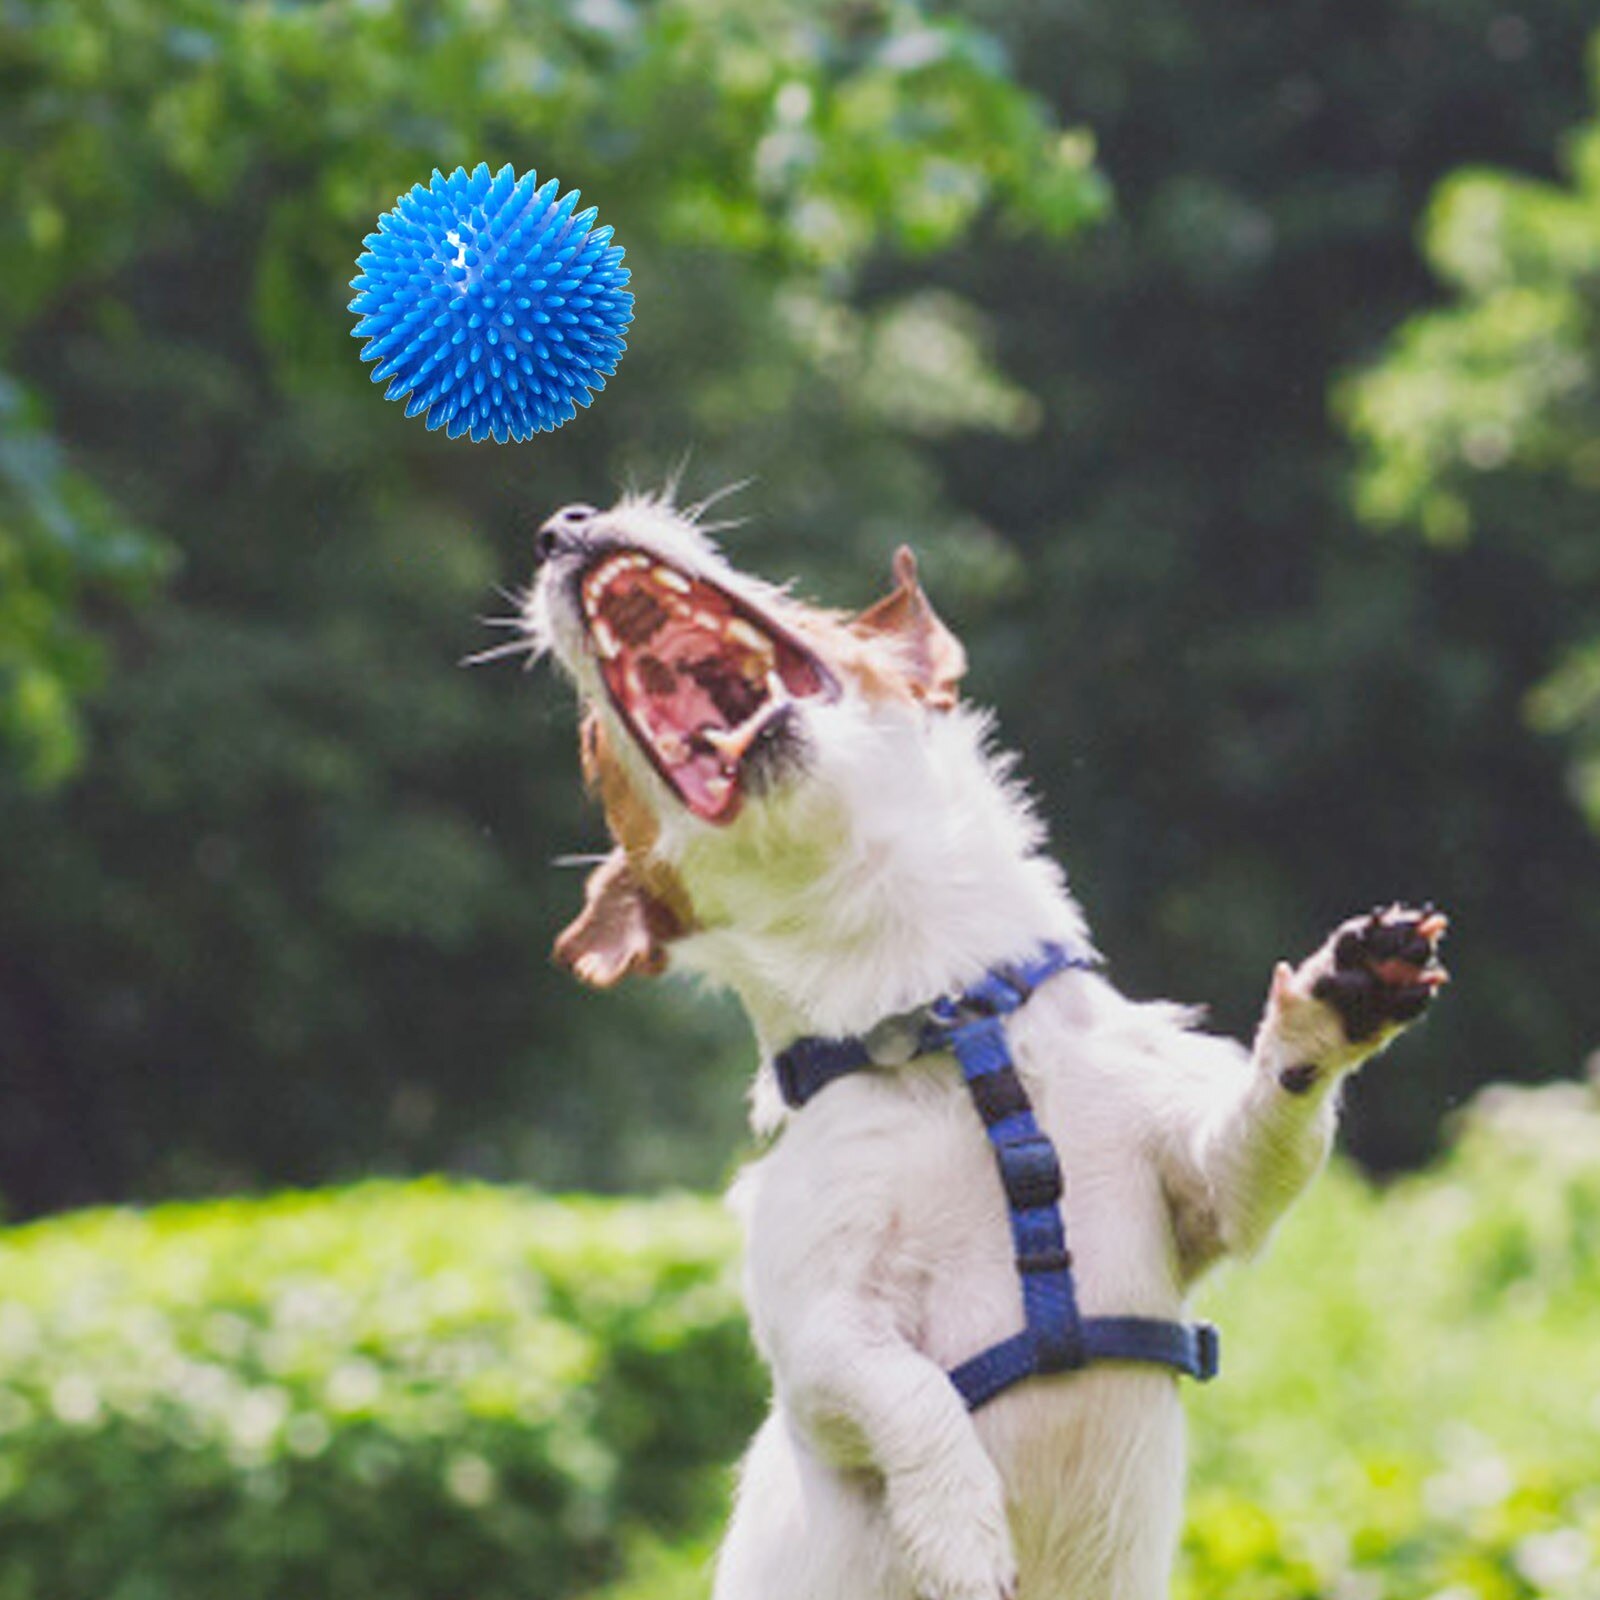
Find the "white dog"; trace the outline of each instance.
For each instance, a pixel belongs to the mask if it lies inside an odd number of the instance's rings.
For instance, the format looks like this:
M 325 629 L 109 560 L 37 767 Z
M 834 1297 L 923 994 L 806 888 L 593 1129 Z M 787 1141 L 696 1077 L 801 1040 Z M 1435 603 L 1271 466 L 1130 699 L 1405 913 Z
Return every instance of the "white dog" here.
M 1175 1367 L 1205 1365 L 1207 1333 L 1181 1326 L 1186 1291 L 1216 1258 L 1254 1251 L 1327 1155 L 1340 1080 L 1423 1011 L 1444 975 L 1434 951 L 1446 919 L 1393 907 L 1349 922 L 1300 967 L 1279 964 L 1253 1051 L 1195 1032 L 1183 1009 L 1128 1001 L 1095 972 L 1083 920 L 981 715 L 956 698 L 965 654 L 924 598 L 909 551 L 896 556 L 894 592 L 859 615 L 821 611 L 733 570 L 687 516 L 660 499 L 629 497 L 609 511 L 568 506 L 539 532 L 540 571 L 521 618 L 532 649 L 553 651 L 583 697 L 583 765 L 603 804 L 617 848 L 591 876 L 584 913 L 558 940 L 557 957 L 597 986 L 672 963 L 737 991 L 762 1046 L 754 1120 L 773 1142 L 735 1186 L 746 1233 L 748 1309 L 776 1389 L 771 1413 L 748 1454 L 716 1578 L 717 1600 L 1143 1600 L 1164 1594 L 1180 1519 L 1184 1434 Z M 985 1401 L 957 1388 L 950 1371 L 1007 1340 L 1038 1372 Z M 977 1023 L 1010 1076 L 979 1085 L 951 1030 Z M 1131 1321 L 1164 1342 L 1165 1356 L 1128 1351 Z M 994 990 L 995 977 L 1051 951 L 1020 985 Z M 1031 1294 L 1042 1284 L 1056 1296 L 1038 1318 Z M 1065 1197 L 1053 1208 L 1053 1156 L 1058 1156 Z M 928 1007 L 978 985 L 976 1001 Z

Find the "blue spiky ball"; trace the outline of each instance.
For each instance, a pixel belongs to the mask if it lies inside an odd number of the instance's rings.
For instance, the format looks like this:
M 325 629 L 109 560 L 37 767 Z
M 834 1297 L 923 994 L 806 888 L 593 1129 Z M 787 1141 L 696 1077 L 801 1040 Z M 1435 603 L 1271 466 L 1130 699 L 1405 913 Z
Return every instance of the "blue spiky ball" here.
M 621 247 L 611 245 L 612 228 L 594 228 L 595 207 L 574 215 L 579 191 L 557 197 L 558 179 L 540 186 L 533 171 L 518 179 L 509 163 L 491 177 L 487 163 L 470 173 L 459 167 L 447 179 L 436 168 L 428 185 L 417 184 L 381 217 L 357 263 L 354 335 L 368 340 L 360 358 L 378 363 L 372 381 L 387 382 L 386 399 L 408 398 L 406 416 L 425 414 L 428 429 L 446 428 L 449 437 L 522 441 L 560 426 L 602 388 L 622 357 L 633 304 Z

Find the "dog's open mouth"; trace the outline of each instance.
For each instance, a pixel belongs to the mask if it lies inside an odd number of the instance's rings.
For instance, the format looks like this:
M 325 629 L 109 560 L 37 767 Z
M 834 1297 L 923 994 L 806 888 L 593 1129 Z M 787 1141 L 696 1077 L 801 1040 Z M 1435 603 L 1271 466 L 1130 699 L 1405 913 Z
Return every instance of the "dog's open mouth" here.
M 713 824 L 733 821 L 764 755 L 786 735 L 794 701 L 837 693 L 835 683 L 817 658 L 771 621 L 704 579 L 691 577 L 636 549 L 605 554 L 581 579 L 582 610 L 611 700 L 634 738 L 665 781 L 695 815 Z

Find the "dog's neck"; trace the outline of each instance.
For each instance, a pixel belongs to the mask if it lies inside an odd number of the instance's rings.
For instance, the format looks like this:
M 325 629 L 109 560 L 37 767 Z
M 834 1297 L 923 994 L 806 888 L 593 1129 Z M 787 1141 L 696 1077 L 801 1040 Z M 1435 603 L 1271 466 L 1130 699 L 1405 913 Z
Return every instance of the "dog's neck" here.
M 987 723 L 967 709 L 932 716 L 918 709 L 852 707 L 817 713 L 813 770 L 793 791 L 751 807 L 732 829 L 679 838 L 673 850 L 700 915 L 701 930 L 676 947 L 675 962 L 737 992 L 766 1052 L 805 1034 L 848 1035 L 978 977 L 987 967 L 1029 953 L 1046 939 L 1088 948 L 1082 918 L 1055 863 L 1041 853 L 1042 830 L 1009 773 L 1009 763 L 987 753 Z

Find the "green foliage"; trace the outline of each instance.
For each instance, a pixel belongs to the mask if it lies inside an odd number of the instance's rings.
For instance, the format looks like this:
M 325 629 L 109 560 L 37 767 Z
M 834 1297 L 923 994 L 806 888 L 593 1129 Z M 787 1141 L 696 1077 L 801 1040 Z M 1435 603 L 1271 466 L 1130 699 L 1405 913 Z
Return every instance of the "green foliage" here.
M 978 696 L 992 702 L 1050 804 L 1070 871 L 1125 988 L 1204 1000 L 1230 1032 L 1252 1028 L 1272 961 L 1307 950 L 1338 917 L 1394 895 L 1437 899 L 1455 914 L 1454 987 L 1407 1064 L 1366 1075 L 1354 1097 L 1350 1144 L 1367 1163 L 1386 1168 L 1419 1160 L 1447 1107 L 1479 1080 L 1570 1073 L 1596 1042 L 1590 993 L 1600 902 L 1570 891 L 1600 868 L 1596 839 L 1572 804 L 1562 751 L 1527 725 L 1522 706 L 1574 612 L 1593 605 L 1594 508 L 1576 496 L 1521 508 L 1522 541 L 1457 551 L 1371 533 L 1348 505 L 1352 451 L 1329 408 L 1329 386 L 1436 292 L 1415 252 L 1414 221 L 1439 179 L 1471 163 L 1546 173 L 1557 139 L 1584 106 L 1583 45 L 1595 22 L 1588 0 L 1536 0 L 1510 11 L 1498 0 L 1297 0 L 1243 12 L 1227 0 L 1148 0 L 1072 6 L 993 0 L 978 11 L 1010 44 L 1020 77 L 1093 126 L 1116 214 L 1056 258 L 1003 243 L 961 251 L 945 277 L 980 304 L 1004 307 L 995 348 L 1006 371 L 1040 406 L 1036 433 L 955 437 L 947 448 L 949 493 L 1011 545 L 1018 576 L 999 599 L 962 610 Z M 1568 578 L 1524 555 L 1559 526 Z
M 1440 186 L 1425 222 L 1424 245 L 1431 266 L 1454 294 L 1451 304 L 1413 318 L 1400 330 L 1382 361 L 1347 386 L 1343 403 L 1350 429 L 1364 450 L 1358 503 L 1374 522 L 1414 524 L 1433 540 L 1457 545 L 1471 538 L 1518 555 L 1562 595 L 1549 631 L 1561 650 L 1525 701 L 1528 720 L 1540 732 L 1570 737 L 1576 748 L 1574 784 L 1593 825 L 1600 825 L 1600 590 L 1600 546 L 1593 533 L 1600 506 L 1600 123 L 1597 116 L 1565 143 L 1567 183 L 1538 181 L 1501 171 L 1466 170 Z M 1600 90 L 1599 38 L 1591 48 L 1594 82 Z
M 1205 1298 L 1225 1330 L 1225 1378 L 1191 1398 L 1193 1469 L 1184 1595 L 1271 1598 L 1369 1593 L 1393 1600 L 1457 1594 L 1491 1600 L 1592 1595 L 1600 1578 L 1600 1458 L 1593 1411 L 1600 1388 L 1600 1349 L 1593 1337 L 1593 1311 L 1600 1284 L 1600 1094 L 1570 1084 L 1537 1090 L 1490 1089 L 1473 1104 L 1456 1151 L 1439 1169 L 1379 1192 L 1337 1168 L 1286 1224 L 1264 1263 L 1231 1268 Z
M 0 746 L 32 784 L 47 786 L 63 779 L 81 757 L 81 721 L 75 705 L 79 696 L 99 681 L 104 655 L 78 613 L 86 593 L 136 595 L 159 575 L 163 563 L 158 546 L 126 525 L 91 480 L 65 463 L 57 440 L 39 423 L 37 402 L 0 370 Z
M 761 564 L 849 567 L 864 519 L 874 584 L 899 538 L 950 547 L 967 529 L 940 501 L 927 449 L 957 429 L 1023 426 L 1028 402 L 989 370 L 984 320 L 954 294 L 856 295 L 866 263 L 944 248 L 975 223 L 1059 237 L 1104 205 L 1090 146 L 1015 85 L 992 41 L 914 4 L 818 7 L 792 0 L 242 4 L 235 0 L 22 0 L 5 14 L 0 105 L 0 351 L 43 397 L 72 461 L 127 518 L 158 532 L 179 561 L 177 580 L 144 608 L 83 611 L 84 561 L 46 584 L 33 578 L 44 533 L 29 533 L 25 588 L 0 571 L 0 673 L 14 631 L 23 679 L 0 676 L 0 706 L 46 721 L 55 773 L 71 763 L 64 718 L 93 663 L 54 658 L 111 634 L 80 781 L 49 797 L 1 780 L 0 1094 L 22 1110 L 0 1126 L 0 1172 L 13 1211 L 420 1164 L 593 1184 L 715 1178 L 736 1135 L 741 1048 L 724 1012 L 694 1023 L 681 995 L 653 1012 L 635 998 L 572 1025 L 576 994 L 546 972 L 542 954 L 581 898 L 579 879 L 546 863 L 598 841 L 579 794 L 566 696 L 546 682 L 535 699 L 509 667 L 468 675 L 457 664 L 492 640 L 475 620 L 528 571 L 527 533 L 553 506 L 667 470 L 693 445 L 697 483 L 764 474 L 769 500 L 801 510 Z M 592 414 L 522 450 L 450 444 L 383 404 L 358 359 L 345 306 L 360 241 L 395 195 L 430 170 L 484 159 L 555 174 L 596 200 L 628 249 L 641 297 L 628 362 Z M 632 1067 L 648 1016 L 681 1052 L 647 1084 Z M 603 1119 L 563 1086 L 571 1073 L 613 1107 Z M 42 462 L 58 448 L 37 418 L 23 444 Z M 980 547 L 967 569 L 1004 564 Z
M 1063 134 L 1010 80 L 1003 59 L 982 33 L 907 4 L 824 13 L 783 0 L 553 6 L 510 0 L 488 4 L 283 6 L 227 0 L 18 1 L 0 38 L 0 73 L 11 87 L 0 110 L 0 188 L 11 198 L 0 221 L 0 361 L 18 351 L 46 384 L 58 341 L 87 331 L 98 380 L 158 408 L 163 429 L 192 423 L 215 437 L 220 413 L 249 429 L 296 397 L 310 406 L 325 389 L 353 401 L 361 376 L 341 309 L 360 238 L 394 197 L 434 167 L 514 158 L 605 192 L 607 217 L 646 267 L 657 252 L 711 252 L 747 288 L 849 272 L 867 251 L 889 242 L 919 252 L 947 245 L 988 211 L 1019 228 L 1064 234 L 1104 205 L 1088 140 Z M 59 445 L 35 423 L 31 435 L 9 435 L 3 478 L 36 500 L 43 477 L 57 481 L 44 523 L 7 516 L 7 609 L 0 622 L 0 734 L 27 756 L 35 779 L 61 778 L 78 757 L 73 701 L 93 684 L 80 592 L 100 586 L 106 558 L 151 560 L 95 497 L 90 479 L 54 464 Z M 221 274 L 214 299 L 189 298 L 166 328 L 150 313 L 185 262 Z M 277 404 L 243 377 L 264 365 Z
M 732 1226 L 712 1201 L 598 1202 L 432 1183 L 70 1217 L 0 1235 L 0 1595 L 6 1600 L 209 1600 L 210 1595 L 534 1598 L 591 1592 L 593 1600 L 689 1600 L 703 1594 L 735 1456 L 755 1422 L 763 1389 L 731 1281 Z M 1435 1170 L 1380 1192 L 1339 1165 L 1292 1214 L 1263 1262 L 1228 1269 L 1203 1298 L 1225 1333 L 1224 1376 L 1187 1391 L 1194 1461 L 1179 1596 L 1290 1600 L 1370 1594 L 1388 1600 L 1585 1600 L 1600 1579 L 1600 1454 L 1594 1416 L 1600 1373 L 1592 1310 L 1600 1293 L 1600 1101 L 1592 1089 L 1492 1090 L 1473 1105 L 1455 1152 Z
M 624 1550 L 716 1515 L 728 1462 L 754 1424 L 759 1388 L 728 1268 L 731 1229 L 717 1208 L 691 1199 L 620 1205 L 419 1183 L 149 1213 L 88 1213 L 0 1237 L 0 1593 L 7 1600 L 306 1596 L 533 1600 L 575 1594 L 617 1569 Z
M 1445 1107 L 1484 1077 L 1569 1073 L 1589 1048 L 1600 900 L 1575 894 L 1597 851 L 1551 729 L 1579 734 L 1594 705 L 1591 508 L 1560 476 L 1471 470 L 1517 492 L 1467 549 L 1370 536 L 1347 506 L 1348 444 L 1327 412 L 1328 385 L 1435 292 L 1414 254 L 1414 217 L 1440 179 L 1470 163 L 1545 175 L 1558 133 L 1580 116 L 1592 0 L 1292 1 L 1241 15 L 1227 0 L 949 6 L 785 0 L 323 0 L 13 0 L 0 24 L 0 362 L 30 399 L 0 426 L 68 514 L 66 543 L 0 459 L 0 715 L 11 729 L 0 794 L 0 1178 L 10 1212 L 425 1167 L 607 1187 L 715 1180 L 739 1136 L 744 1030 L 671 986 L 596 1001 L 547 973 L 542 955 L 579 900 L 578 878 L 547 863 L 602 842 L 578 791 L 565 695 L 504 666 L 466 675 L 455 664 L 493 640 L 474 620 L 527 573 L 526 533 L 552 506 L 659 479 L 689 451 L 688 495 L 753 475 L 734 559 L 843 605 L 875 596 L 892 546 L 908 539 L 1043 796 L 1102 943 L 1127 988 L 1211 1001 L 1221 1026 L 1249 1029 L 1271 964 L 1377 897 L 1435 897 L 1456 913 L 1458 982 L 1405 1070 L 1369 1074 L 1351 1117 L 1353 1148 L 1380 1166 L 1419 1160 Z M 380 401 L 349 338 L 347 278 L 374 216 L 430 167 L 480 159 L 535 167 L 581 186 L 626 243 L 642 297 L 627 362 L 592 413 L 523 451 L 450 445 Z M 121 529 L 159 540 L 173 577 L 146 605 L 124 600 Z M 1570 251 L 1528 206 L 1501 235 L 1513 257 Z

